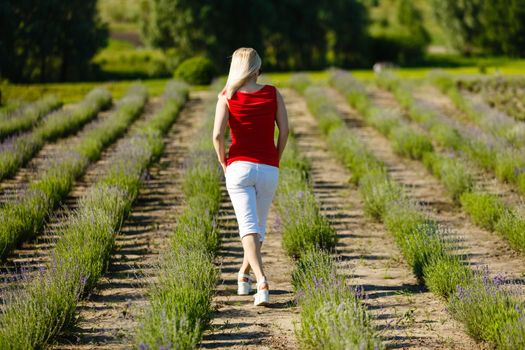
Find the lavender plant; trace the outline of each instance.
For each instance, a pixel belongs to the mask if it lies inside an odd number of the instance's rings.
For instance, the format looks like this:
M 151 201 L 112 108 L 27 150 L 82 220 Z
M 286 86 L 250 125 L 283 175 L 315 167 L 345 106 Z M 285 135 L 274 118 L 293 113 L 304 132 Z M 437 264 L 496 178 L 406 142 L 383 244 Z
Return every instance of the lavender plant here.
M 54 96 L 46 96 L 35 102 L 27 105 L 26 105 L 7 115 L 3 115 L 0 119 L 0 140 L 5 138 L 13 134 L 28 130 L 31 128 L 47 114 L 52 111 L 61 107 L 63 103 Z
M 350 286 L 346 278 L 342 275 L 337 273 L 335 262 L 328 253 L 320 250 L 310 249 L 305 252 L 298 261 L 292 275 L 292 282 L 297 295 L 296 299 L 300 309 L 300 321 L 296 332 L 301 348 L 306 349 L 385 349 L 371 323 L 370 317 L 362 300 L 364 293 L 359 287 Z

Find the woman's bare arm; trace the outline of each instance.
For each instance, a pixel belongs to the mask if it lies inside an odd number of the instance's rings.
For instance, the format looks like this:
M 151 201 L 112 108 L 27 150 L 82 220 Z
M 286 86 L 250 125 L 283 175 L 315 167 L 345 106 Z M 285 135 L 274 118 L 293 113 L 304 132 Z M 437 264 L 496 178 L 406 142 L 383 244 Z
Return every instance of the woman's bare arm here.
M 281 159 L 282 154 L 284 151 L 287 141 L 289 132 L 288 119 L 286 107 L 283 99 L 281 95 L 276 88 L 277 104 L 277 108 L 276 121 L 279 131 L 277 146 L 278 153 L 279 155 L 279 159 Z
M 213 142 L 215 150 L 217 154 L 218 159 L 224 171 L 226 170 L 225 147 L 225 131 L 229 116 L 229 112 L 225 96 L 220 96 L 217 102 L 215 115 L 213 135 Z

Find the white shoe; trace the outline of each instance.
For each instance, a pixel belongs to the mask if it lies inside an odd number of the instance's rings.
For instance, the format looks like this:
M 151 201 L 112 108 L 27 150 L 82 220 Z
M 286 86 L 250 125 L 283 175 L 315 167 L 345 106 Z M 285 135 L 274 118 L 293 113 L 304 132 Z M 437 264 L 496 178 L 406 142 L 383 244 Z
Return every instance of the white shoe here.
M 238 295 L 249 295 L 252 291 L 252 284 L 254 280 L 253 280 L 251 276 L 247 274 L 243 274 L 239 273 L 238 276 Z M 249 280 L 247 282 L 241 281 L 240 280 L 244 278 Z
M 257 292 L 254 296 L 254 305 L 257 306 L 267 306 L 269 303 L 269 289 L 260 289 L 261 285 L 267 283 L 266 277 L 263 277 L 261 281 L 257 283 Z

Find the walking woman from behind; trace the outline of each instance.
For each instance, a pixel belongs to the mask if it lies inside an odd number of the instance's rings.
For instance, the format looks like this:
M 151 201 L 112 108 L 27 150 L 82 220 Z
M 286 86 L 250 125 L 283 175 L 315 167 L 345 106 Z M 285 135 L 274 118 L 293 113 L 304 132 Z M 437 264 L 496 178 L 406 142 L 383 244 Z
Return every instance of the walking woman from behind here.
M 269 285 L 264 272 L 261 255 L 261 245 L 265 238 L 268 212 L 277 187 L 279 172 L 278 166 L 288 138 L 288 123 L 286 109 L 281 95 L 274 86 L 257 84 L 257 79 L 261 72 L 261 58 L 253 48 L 239 48 L 233 54 L 228 79 L 226 85 L 219 95 L 216 110 L 213 137 L 214 147 L 225 174 L 227 189 L 235 211 L 244 253 L 243 261 L 238 276 L 238 295 L 247 295 L 251 292 L 253 280 L 249 274 L 251 269 L 255 275 L 257 283 L 254 305 L 267 305 L 269 301 Z M 229 124 L 232 142 L 227 157 L 225 151 L 225 134 L 226 124 Z M 275 124 L 279 130 L 277 145 L 275 145 L 274 136 Z

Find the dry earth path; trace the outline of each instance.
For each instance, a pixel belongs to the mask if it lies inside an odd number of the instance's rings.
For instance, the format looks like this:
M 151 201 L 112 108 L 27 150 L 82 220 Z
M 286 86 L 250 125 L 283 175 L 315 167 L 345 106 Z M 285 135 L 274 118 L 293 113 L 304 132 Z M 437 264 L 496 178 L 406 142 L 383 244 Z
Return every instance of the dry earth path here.
M 166 147 L 160 160 L 149 169 L 148 176 L 128 218 L 126 219 L 116 240 L 115 248 L 111 256 L 108 271 L 103 275 L 94 291 L 78 305 L 77 323 L 52 345 L 52 349 L 130 349 L 133 334 L 137 326 L 137 315 L 147 301 L 145 293 L 151 273 L 159 254 L 176 222 L 177 215 L 181 208 L 183 196 L 182 191 L 182 177 L 189 145 L 194 138 L 203 117 L 206 103 L 209 99 L 209 92 L 190 92 L 190 98 L 181 112 L 179 118 L 165 138 Z
M 285 254 L 282 248 L 282 240 L 280 220 L 272 208 L 268 220 L 268 229 L 267 236 L 262 248 L 264 268 L 269 282 L 271 303 L 270 307 L 254 307 L 252 296 L 237 296 L 237 274 L 243 259 L 243 251 L 237 228 L 234 211 L 227 193 L 224 188 L 223 193 L 223 201 L 220 214 L 222 239 L 217 261 L 221 269 L 220 281 L 214 301 L 216 311 L 213 316 L 210 329 L 205 333 L 201 347 L 205 349 L 296 349 L 295 337 L 293 332 L 298 310 L 295 305 L 291 281 L 291 274 L 293 263 Z
M 339 239 L 337 252 L 341 260 L 340 266 L 341 272 L 351 277 L 350 281 L 355 285 L 361 285 L 366 293 L 366 303 L 383 340 L 390 349 L 474 349 L 478 346 L 462 331 L 462 327 L 446 312 L 445 304 L 418 284 L 409 267 L 404 262 L 393 240 L 388 234 L 382 224 L 375 222 L 364 215 L 363 204 L 357 189 L 348 182 L 351 174 L 330 154 L 325 141 L 321 137 L 316 120 L 308 111 L 305 102 L 296 92 L 289 90 L 282 90 L 288 109 L 291 123 L 296 134 L 300 150 L 311 160 L 314 191 L 320 202 L 323 211 L 337 231 Z M 353 120 L 350 125 L 357 133 L 372 132 L 359 120 Z

